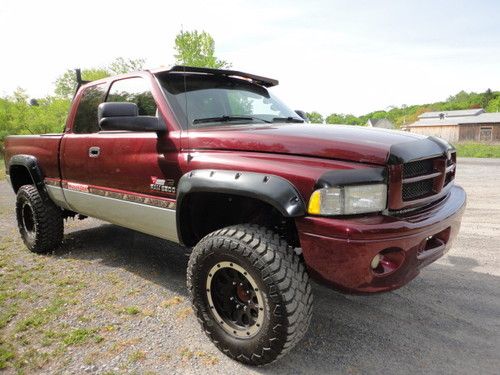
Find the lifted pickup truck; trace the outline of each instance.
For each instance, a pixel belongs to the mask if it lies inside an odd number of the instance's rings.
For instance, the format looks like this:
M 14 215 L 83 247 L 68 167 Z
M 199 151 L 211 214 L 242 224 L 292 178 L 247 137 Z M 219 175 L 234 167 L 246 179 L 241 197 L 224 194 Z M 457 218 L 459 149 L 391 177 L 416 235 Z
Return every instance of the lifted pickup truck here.
M 307 124 L 267 89 L 278 81 L 237 71 L 178 67 L 146 71 L 86 83 L 78 90 L 68 117 L 64 133 L 33 136 L 13 136 L 6 138 L 6 170 L 17 199 L 16 210 L 20 233 L 28 249 L 41 254 L 55 249 L 63 240 L 63 218 L 91 216 L 193 248 L 187 272 L 187 282 L 195 312 L 206 334 L 224 354 L 244 363 L 258 365 L 269 363 L 288 352 L 304 336 L 311 319 L 313 298 L 309 277 L 347 293 L 368 293 L 389 291 L 407 284 L 425 266 L 442 256 L 456 237 L 466 202 L 466 193 L 455 184 L 456 150 L 441 139 L 400 132 L 349 126 Z

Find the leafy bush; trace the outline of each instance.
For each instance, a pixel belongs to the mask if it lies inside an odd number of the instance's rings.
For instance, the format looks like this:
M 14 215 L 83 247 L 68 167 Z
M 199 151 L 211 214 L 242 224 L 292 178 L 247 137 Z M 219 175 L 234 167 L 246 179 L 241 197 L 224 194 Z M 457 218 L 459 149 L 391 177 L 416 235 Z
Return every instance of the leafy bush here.
M 12 134 L 34 134 L 51 133 L 55 132 L 59 133 L 63 130 L 70 103 L 70 99 L 62 99 L 54 97 L 47 97 L 36 101 L 31 104 L 27 101 L 27 96 L 23 90 L 17 90 L 12 97 L 0 98 L 0 145 L 3 151 L 3 142 L 6 136 Z

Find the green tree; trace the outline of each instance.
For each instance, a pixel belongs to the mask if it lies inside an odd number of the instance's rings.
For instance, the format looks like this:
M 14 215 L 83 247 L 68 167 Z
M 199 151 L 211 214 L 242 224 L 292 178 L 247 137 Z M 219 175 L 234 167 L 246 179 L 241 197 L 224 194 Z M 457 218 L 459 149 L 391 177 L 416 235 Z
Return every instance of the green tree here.
M 343 115 L 341 114 L 332 113 L 325 118 L 325 122 L 328 124 L 344 124 L 345 119 Z
M 54 91 L 57 97 L 70 99 L 74 95 L 77 83 L 76 78 L 75 71 L 70 69 L 69 69 L 58 78 L 55 82 L 55 89 Z M 108 70 L 101 68 L 93 68 L 89 69 L 82 69 L 82 80 L 92 81 L 104 78 L 110 76 L 110 72 Z
M 485 109 L 489 112 L 500 112 L 500 95 L 497 95 L 494 99 L 490 100 L 487 107 Z
M 307 116 L 310 122 L 310 123 L 319 124 L 323 123 L 324 121 L 323 116 L 319 113 L 314 111 L 312 112 L 306 113 Z
M 204 31 L 201 32 L 195 31 L 182 31 L 175 37 L 175 46 L 174 46 L 176 53 L 174 56 L 176 60 L 176 64 L 196 67 L 217 68 L 228 68 L 232 65 L 226 61 L 218 59 L 215 55 L 215 44 L 214 40 L 210 34 Z
M 328 124 L 337 124 L 358 125 L 365 125 L 366 121 L 351 114 L 339 114 L 333 113 L 326 117 L 325 122 Z
M 10 103 L 8 107 L 8 116 L 6 125 L 8 130 L 18 133 L 24 128 L 26 128 L 25 124 L 29 118 L 29 113 L 28 96 L 27 91 L 19 87 L 14 91 L 13 95 L 6 98 Z
M 106 67 L 102 68 L 98 68 L 82 69 L 82 79 L 88 81 L 92 81 L 104 78 L 113 75 L 128 73 L 130 72 L 143 70 L 145 59 L 134 59 L 118 57 Z M 61 98 L 70 98 L 74 95 L 76 87 L 76 76 L 74 70 L 68 70 L 58 78 L 55 83 L 55 95 Z
M 30 134 L 59 133 L 63 130 L 70 105 L 70 101 L 67 99 L 62 99 L 49 96 L 48 97 L 37 100 L 38 104 L 37 106 L 29 106 L 28 111 L 29 115 L 23 127 L 23 132 Z
M 481 108 L 483 105 L 484 94 L 472 92 L 468 93 L 462 90 L 454 96 L 450 96 L 445 103 L 439 103 L 437 106 L 437 110 L 455 110 L 477 108 Z
M 481 102 L 482 108 L 486 109 L 488 106 L 490 101 L 494 99 L 495 97 L 495 96 L 491 90 L 491 89 L 488 88 L 482 95 L 483 96 Z
M 126 59 L 122 57 L 118 57 L 108 66 L 108 70 L 114 75 L 123 74 L 131 72 L 143 70 L 144 69 L 145 59 Z
M 2 148 L 4 138 L 10 134 L 35 134 L 61 132 L 63 128 L 70 104 L 70 100 L 58 98 L 50 96 L 36 100 L 37 105 L 30 105 L 28 102 L 28 97 L 26 93 L 23 89 L 17 89 L 11 96 L 0 98 L 0 152 Z

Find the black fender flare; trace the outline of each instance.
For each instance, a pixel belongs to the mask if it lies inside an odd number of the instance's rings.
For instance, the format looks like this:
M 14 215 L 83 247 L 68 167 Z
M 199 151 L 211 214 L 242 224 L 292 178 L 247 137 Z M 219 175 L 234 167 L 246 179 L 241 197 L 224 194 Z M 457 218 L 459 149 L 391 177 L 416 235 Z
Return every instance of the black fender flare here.
M 186 196 L 191 193 L 202 192 L 224 193 L 252 198 L 260 200 L 272 206 L 277 210 L 285 217 L 298 217 L 306 215 L 306 206 L 300 194 L 291 182 L 279 176 L 268 174 L 227 170 L 199 169 L 201 170 L 194 170 L 183 175 L 180 179 L 177 188 L 177 200 L 176 204 L 177 230 L 179 237 L 182 243 L 181 216 L 183 209 L 183 201 Z
M 12 172 L 13 171 L 13 167 L 20 166 L 25 168 L 30 176 L 34 186 L 35 186 L 43 198 L 47 198 L 48 196 L 45 187 L 44 180 L 44 176 L 41 169 L 35 156 L 29 155 L 20 154 L 18 155 L 14 155 L 9 161 L 8 167 L 11 180 L 11 184 L 13 189 L 16 193 L 20 186 L 16 186 L 15 179 Z

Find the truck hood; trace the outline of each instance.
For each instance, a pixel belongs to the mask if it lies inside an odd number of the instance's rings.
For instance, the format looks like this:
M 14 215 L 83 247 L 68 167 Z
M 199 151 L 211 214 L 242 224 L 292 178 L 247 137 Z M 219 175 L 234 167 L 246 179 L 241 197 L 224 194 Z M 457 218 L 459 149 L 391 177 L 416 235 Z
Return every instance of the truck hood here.
M 338 125 L 290 124 L 262 125 L 243 125 L 189 130 L 190 149 L 233 150 L 301 155 L 382 165 L 386 164 L 392 159 L 393 163 L 444 154 L 450 147 L 447 143 L 436 138 L 423 136 L 406 132 L 356 126 Z

